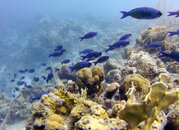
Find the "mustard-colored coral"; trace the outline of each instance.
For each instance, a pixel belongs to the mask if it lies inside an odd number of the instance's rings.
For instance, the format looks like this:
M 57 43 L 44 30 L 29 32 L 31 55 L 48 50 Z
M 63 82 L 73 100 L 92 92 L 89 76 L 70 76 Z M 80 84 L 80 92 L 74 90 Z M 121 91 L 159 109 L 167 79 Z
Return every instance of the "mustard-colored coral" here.
M 177 91 L 167 92 L 167 86 L 164 84 L 160 82 L 156 83 L 151 86 L 150 87 L 150 92 L 146 95 L 145 100 L 144 100 L 140 102 L 135 102 L 134 95 L 134 89 L 135 87 L 133 86 L 131 94 L 128 100 L 124 109 L 118 113 L 118 117 L 128 122 L 132 130 L 133 129 L 138 129 L 137 126 L 138 126 L 140 122 L 145 121 L 145 124 L 142 129 L 147 130 L 149 129 L 159 113 L 163 110 L 167 108 L 168 108 L 168 106 L 172 104 L 179 99 L 179 91 Z
M 87 94 L 90 95 L 97 93 L 101 90 L 102 86 L 101 87 L 101 82 L 102 82 L 104 78 L 104 74 L 102 69 L 100 68 L 102 67 L 96 66 L 95 66 L 91 68 L 87 68 L 81 69 L 82 70 L 78 71 L 77 76 L 77 84 L 80 88 L 81 89 L 86 89 L 87 87 Z

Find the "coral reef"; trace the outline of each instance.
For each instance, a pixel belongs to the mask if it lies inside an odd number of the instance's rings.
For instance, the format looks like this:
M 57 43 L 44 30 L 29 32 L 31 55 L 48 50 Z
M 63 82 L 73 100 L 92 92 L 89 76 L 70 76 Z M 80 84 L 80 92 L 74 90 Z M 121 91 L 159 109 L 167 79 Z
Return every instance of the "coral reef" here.
M 102 86 L 101 83 L 104 79 L 104 74 L 102 69 L 98 66 L 95 66 L 91 68 L 87 68 L 81 69 L 81 70 L 77 72 L 77 82 L 76 80 L 78 87 L 79 85 L 79 89 L 87 89 L 87 95 L 93 95 L 93 96 L 102 90 Z

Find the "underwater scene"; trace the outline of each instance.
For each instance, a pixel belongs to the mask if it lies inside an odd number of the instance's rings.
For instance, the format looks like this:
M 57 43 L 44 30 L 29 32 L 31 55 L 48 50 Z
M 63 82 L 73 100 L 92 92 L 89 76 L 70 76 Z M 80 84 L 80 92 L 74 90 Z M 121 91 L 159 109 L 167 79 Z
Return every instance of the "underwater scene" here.
M 27 0 L 0 0 L 0 130 L 179 130 L 179 0 Z

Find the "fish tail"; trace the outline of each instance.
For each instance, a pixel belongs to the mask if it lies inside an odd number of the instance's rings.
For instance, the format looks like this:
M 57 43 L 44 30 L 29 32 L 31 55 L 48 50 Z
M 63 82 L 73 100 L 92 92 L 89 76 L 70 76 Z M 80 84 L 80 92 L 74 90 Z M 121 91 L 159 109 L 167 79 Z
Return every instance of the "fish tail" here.
M 104 51 L 106 54 L 109 50 L 110 49 L 105 49 Z
M 74 66 L 69 66 L 68 68 L 70 72 L 73 72 L 75 68 Z
M 79 38 L 81 42 L 84 38 L 85 37 L 79 37 Z
M 160 53 L 159 57 L 165 57 L 169 54 L 163 51 L 160 51 Z
M 128 16 L 128 12 L 124 11 L 122 11 L 120 12 L 124 15 L 120 18 L 122 19 Z
M 171 36 L 175 35 L 175 32 L 168 32 L 169 34 L 169 36 Z

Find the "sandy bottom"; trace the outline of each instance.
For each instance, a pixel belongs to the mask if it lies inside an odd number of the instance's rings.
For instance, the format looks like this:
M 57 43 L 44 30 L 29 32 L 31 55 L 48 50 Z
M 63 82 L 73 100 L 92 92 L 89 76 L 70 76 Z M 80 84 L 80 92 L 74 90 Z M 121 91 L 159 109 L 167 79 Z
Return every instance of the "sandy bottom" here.
M 25 130 L 25 128 L 26 120 L 18 122 L 17 123 L 6 126 L 6 130 Z

